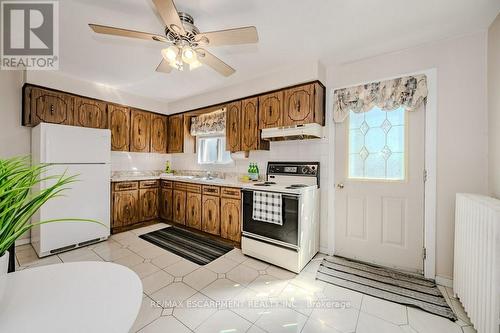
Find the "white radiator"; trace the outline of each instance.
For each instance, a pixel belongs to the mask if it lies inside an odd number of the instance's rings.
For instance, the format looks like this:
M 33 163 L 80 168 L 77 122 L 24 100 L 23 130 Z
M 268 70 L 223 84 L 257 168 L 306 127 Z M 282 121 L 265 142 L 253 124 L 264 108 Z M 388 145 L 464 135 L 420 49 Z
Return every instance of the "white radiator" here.
M 459 298 L 478 333 L 500 333 L 500 200 L 484 196 L 471 194 L 457 194 L 456 201 L 455 235 L 454 252 L 454 267 L 453 286 L 454 292 Z

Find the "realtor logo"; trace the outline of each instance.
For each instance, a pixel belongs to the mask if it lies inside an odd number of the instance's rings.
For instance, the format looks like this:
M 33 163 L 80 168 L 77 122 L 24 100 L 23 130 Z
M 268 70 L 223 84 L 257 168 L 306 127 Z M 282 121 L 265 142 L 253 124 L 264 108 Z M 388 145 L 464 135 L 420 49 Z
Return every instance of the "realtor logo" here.
M 27 69 L 58 70 L 58 1 L 2 1 L 1 4 L 1 69 L 13 70 L 20 69 Z

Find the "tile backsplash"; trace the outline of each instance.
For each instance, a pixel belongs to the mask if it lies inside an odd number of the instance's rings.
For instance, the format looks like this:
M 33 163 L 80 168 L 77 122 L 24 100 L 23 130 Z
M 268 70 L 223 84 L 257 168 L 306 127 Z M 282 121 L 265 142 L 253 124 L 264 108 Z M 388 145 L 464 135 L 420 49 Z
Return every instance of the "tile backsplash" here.
M 141 171 L 164 170 L 167 161 L 171 161 L 172 155 L 168 154 L 141 153 L 127 152 L 122 152 L 113 151 L 111 154 L 111 171 Z

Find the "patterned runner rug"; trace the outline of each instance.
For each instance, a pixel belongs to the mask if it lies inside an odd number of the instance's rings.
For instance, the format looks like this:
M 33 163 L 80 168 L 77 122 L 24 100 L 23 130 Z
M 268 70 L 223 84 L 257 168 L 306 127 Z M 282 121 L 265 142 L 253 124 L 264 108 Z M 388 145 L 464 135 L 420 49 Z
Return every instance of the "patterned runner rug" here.
M 324 258 L 315 277 L 319 280 L 375 297 L 398 303 L 405 305 L 417 307 L 425 311 L 456 321 L 458 319 L 447 303 L 434 281 L 425 279 L 418 275 L 401 272 L 391 269 L 359 262 L 336 256 Z
M 160 247 L 178 255 L 199 265 L 204 265 L 209 263 L 233 249 L 233 247 L 226 244 L 198 234 L 182 229 L 174 227 L 168 227 L 141 235 L 139 237 Z

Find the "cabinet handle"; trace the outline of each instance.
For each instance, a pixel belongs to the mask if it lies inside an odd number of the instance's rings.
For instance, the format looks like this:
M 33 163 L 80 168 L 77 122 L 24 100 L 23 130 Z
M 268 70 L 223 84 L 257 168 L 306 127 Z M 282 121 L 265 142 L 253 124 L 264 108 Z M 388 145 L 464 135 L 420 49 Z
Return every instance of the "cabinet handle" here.
M 54 114 L 54 105 L 52 104 L 51 103 L 50 110 L 51 115 Z
M 299 99 L 297 102 L 297 109 L 299 112 L 301 108 L 301 104 Z
M 208 211 L 209 219 L 210 220 L 212 220 L 212 211 L 210 210 Z
M 232 223 L 232 215 L 229 215 L 229 225 L 233 224 Z
M 273 107 L 269 106 L 269 111 L 268 109 L 269 114 L 270 118 L 272 114 L 272 108 Z
M 194 207 L 192 207 L 191 210 L 191 215 L 194 216 L 195 215 L 194 212 Z

